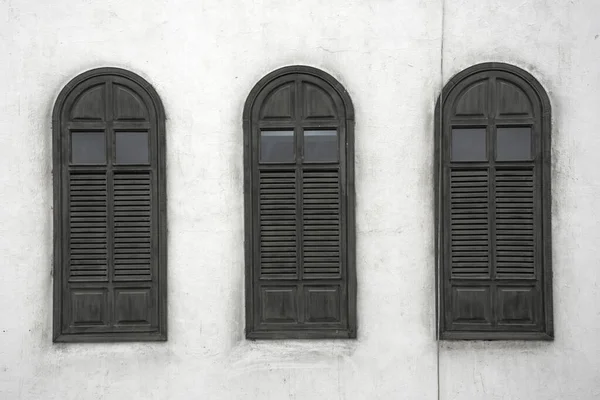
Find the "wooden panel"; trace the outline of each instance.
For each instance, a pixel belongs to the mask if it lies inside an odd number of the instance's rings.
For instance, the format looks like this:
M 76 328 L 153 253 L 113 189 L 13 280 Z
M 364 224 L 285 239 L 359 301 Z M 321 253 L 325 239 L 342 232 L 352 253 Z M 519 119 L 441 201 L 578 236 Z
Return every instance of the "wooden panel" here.
M 76 121 L 103 121 L 105 118 L 105 101 L 106 85 L 103 83 L 92 87 L 91 87 L 82 92 L 75 101 L 71 109 L 70 119 Z
M 260 210 L 260 278 L 275 279 L 295 279 L 297 275 L 297 232 L 296 171 L 286 171 L 266 170 L 260 172 L 259 204 Z
M 152 279 L 152 227 L 151 223 L 152 209 L 152 200 L 151 196 L 152 180 L 150 171 L 115 172 L 114 181 L 114 281 L 148 281 Z
M 117 121 L 121 120 L 140 121 L 146 120 L 148 117 L 148 112 L 144 103 L 140 96 L 127 87 L 119 84 L 113 84 L 114 92 L 114 117 Z
M 302 192 L 303 210 L 303 273 L 305 279 L 335 278 L 341 276 L 341 213 L 339 171 L 335 169 L 307 170 L 303 171 L 303 188 Z
M 281 86 L 273 91 L 265 100 L 260 112 L 260 118 L 265 119 L 284 118 L 288 119 L 294 117 L 294 83 L 293 82 Z
M 323 89 L 318 86 L 307 82 L 303 82 L 304 96 L 304 117 L 308 119 L 323 118 L 333 118 L 337 117 L 336 107 L 334 102 L 330 95 Z
M 533 166 L 523 169 L 509 169 L 497 168 L 496 175 L 496 275 L 500 278 L 535 278 L 534 248 L 535 241 L 534 232 L 534 195 Z
M 491 315 L 491 307 L 490 288 L 486 286 L 453 286 L 451 289 L 451 299 L 452 297 L 451 308 L 452 322 L 463 324 L 491 324 L 492 320 Z
M 455 278 L 464 277 L 462 278 L 488 277 L 490 272 L 489 263 L 489 193 L 488 168 L 480 169 L 452 169 L 450 173 L 450 236 L 451 276 Z
M 460 94 L 455 102 L 454 116 L 477 117 L 483 117 L 487 115 L 488 111 L 488 91 L 489 83 L 487 79 L 486 80 L 480 81 L 473 84 L 467 88 Z
M 341 301 L 340 286 L 335 286 L 304 286 L 305 315 L 306 322 L 327 323 L 339 323 L 341 318 Z
M 535 320 L 535 286 L 501 286 L 497 288 L 497 308 L 496 312 L 499 324 L 534 324 Z
M 497 90 L 498 94 L 497 99 L 497 112 L 499 116 L 531 116 L 533 115 L 531 102 L 528 97 L 521 88 L 510 82 L 499 79 L 497 81 Z
M 106 173 L 102 171 L 97 173 L 83 172 L 71 172 L 69 182 L 69 281 L 89 282 L 96 281 L 106 281 L 108 277 L 107 240 L 107 184 Z
M 263 287 L 261 289 L 260 304 L 261 302 L 261 321 L 264 323 L 298 323 L 297 287 L 283 287 Z
M 116 323 L 122 325 L 148 325 L 151 323 L 152 297 L 151 288 L 119 288 L 115 290 L 114 312 Z
M 71 327 L 94 326 L 103 326 L 108 324 L 108 298 L 106 289 L 86 289 L 78 288 L 72 290 L 70 294 L 71 306 Z

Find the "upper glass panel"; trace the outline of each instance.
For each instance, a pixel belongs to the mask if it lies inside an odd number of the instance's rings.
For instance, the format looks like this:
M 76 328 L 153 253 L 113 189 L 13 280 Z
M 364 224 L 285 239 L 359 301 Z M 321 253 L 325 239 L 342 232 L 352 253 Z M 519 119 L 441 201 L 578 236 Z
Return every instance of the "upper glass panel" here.
M 71 132 L 71 162 L 74 164 L 106 164 L 106 147 L 105 132 Z
M 295 162 L 295 151 L 294 130 L 272 130 L 268 131 L 260 131 L 260 163 L 278 163 Z
M 486 150 L 486 128 L 452 128 L 451 147 L 451 161 L 487 161 Z
M 531 146 L 531 127 L 497 127 L 497 138 L 496 161 L 511 161 L 530 160 L 532 151 Z
M 116 163 L 121 164 L 149 164 L 149 141 L 147 132 L 115 132 L 115 153 Z
M 338 134 L 337 130 L 304 130 L 304 162 L 337 162 L 339 158 Z

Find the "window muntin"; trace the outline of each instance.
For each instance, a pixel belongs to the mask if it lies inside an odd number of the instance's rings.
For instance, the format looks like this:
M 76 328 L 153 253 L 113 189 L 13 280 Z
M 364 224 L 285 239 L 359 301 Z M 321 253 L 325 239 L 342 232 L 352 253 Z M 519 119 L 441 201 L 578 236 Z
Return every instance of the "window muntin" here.
M 114 68 L 101 68 L 79 75 L 64 88 L 56 102 L 53 115 L 54 201 L 54 258 L 54 341 L 67 342 L 157 340 L 166 340 L 166 220 L 164 212 L 165 194 L 164 112 L 158 95 L 146 81 L 131 72 Z
M 439 330 L 441 339 L 551 339 L 553 334 L 552 319 L 550 249 L 550 106 L 545 91 L 531 75 L 515 67 L 504 64 L 482 64 L 463 71 L 444 88 L 436 111 L 441 123 L 436 125 L 437 171 L 437 224 L 439 268 Z M 464 135 L 456 151 L 453 147 L 457 129 L 477 131 L 483 134 L 474 139 Z M 481 153 L 485 146 L 485 158 Z M 487 145 L 482 145 L 483 136 Z
M 246 320 L 246 336 L 250 338 L 342 338 L 355 337 L 355 282 L 353 246 L 354 231 L 353 204 L 353 113 L 350 99 L 339 83 L 327 74 L 309 67 L 288 67 L 274 72 L 258 83 L 248 98 L 244 114 L 245 162 L 246 244 L 246 279 L 247 283 Z M 274 142 L 280 146 L 276 152 Z

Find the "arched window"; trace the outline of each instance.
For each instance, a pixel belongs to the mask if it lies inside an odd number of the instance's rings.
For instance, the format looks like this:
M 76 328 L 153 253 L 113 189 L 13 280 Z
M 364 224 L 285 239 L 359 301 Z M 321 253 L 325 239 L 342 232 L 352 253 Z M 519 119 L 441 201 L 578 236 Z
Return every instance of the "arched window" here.
M 553 339 L 552 311 L 550 201 L 550 103 L 546 93 L 538 81 L 522 69 L 502 63 L 487 63 L 471 67 L 453 77 L 445 87 L 438 103 L 436 134 L 436 167 L 438 263 L 439 329 L 441 339 Z
M 356 338 L 356 281 L 354 261 L 354 193 L 353 108 L 349 95 L 339 82 L 324 72 L 307 66 L 291 66 L 274 71 L 261 80 L 250 93 L 244 111 L 245 219 L 246 251 L 246 337 L 255 339 L 296 338 Z
M 115 68 L 99 68 L 81 74 L 68 83 L 58 96 L 53 113 L 54 219 L 54 340 L 64 342 L 139 340 L 166 340 L 166 253 L 165 116 L 160 99 L 150 84 L 140 77 L 128 71 Z

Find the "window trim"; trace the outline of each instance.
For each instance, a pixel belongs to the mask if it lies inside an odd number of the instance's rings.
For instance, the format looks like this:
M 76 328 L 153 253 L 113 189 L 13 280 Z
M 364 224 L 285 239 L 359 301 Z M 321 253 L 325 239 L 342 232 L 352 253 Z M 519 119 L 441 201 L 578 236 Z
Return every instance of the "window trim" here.
M 52 266 L 53 284 L 53 342 L 116 342 L 139 341 L 167 341 L 167 229 L 166 206 L 166 135 L 165 122 L 166 118 L 163 104 L 157 92 L 147 80 L 132 72 L 121 68 L 109 67 L 100 67 L 81 73 L 67 83 L 60 92 L 55 101 L 52 114 L 53 201 L 53 262 Z M 157 240 L 159 272 L 157 288 L 158 332 L 130 332 L 85 334 L 62 334 L 62 330 L 63 264 L 62 242 L 64 238 L 64 228 L 67 223 L 67 215 L 62 212 L 65 202 L 62 197 L 63 185 L 63 157 L 68 156 L 63 148 L 63 123 L 61 115 L 69 95 L 87 80 L 107 75 L 121 77 L 132 81 L 144 89 L 152 102 L 156 116 L 155 124 L 157 139 L 157 183 L 156 187 L 157 195 L 158 219 Z
M 551 180 L 551 104 L 547 92 L 536 78 L 528 72 L 516 66 L 500 62 L 486 62 L 471 66 L 454 75 L 446 84 L 436 102 L 434 118 L 434 205 L 435 211 L 434 216 L 436 281 L 435 279 L 437 322 L 436 336 L 438 340 L 554 340 L 552 281 L 552 247 Z M 539 229 L 543 236 L 541 254 L 543 258 L 541 264 L 543 276 L 542 280 L 544 317 L 542 321 L 546 330 L 540 332 L 454 331 L 445 331 L 445 308 L 443 292 L 444 278 L 443 237 L 443 200 L 442 175 L 443 171 L 442 152 L 442 138 L 447 121 L 447 116 L 442 113 L 447 100 L 455 87 L 473 75 L 480 73 L 494 71 L 504 72 L 517 77 L 525 81 L 538 97 L 541 114 L 540 135 L 542 160 L 541 165 L 542 180 L 541 195 L 541 225 Z
M 339 81 L 329 74 L 317 68 L 301 65 L 295 65 L 282 67 L 271 72 L 258 81 L 250 92 L 246 100 L 243 111 L 243 155 L 244 177 L 244 226 L 245 276 L 245 338 L 250 339 L 322 339 L 345 338 L 352 339 L 357 337 L 356 309 L 357 289 L 355 250 L 356 244 L 355 221 L 354 150 L 354 108 L 349 94 Z M 328 84 L 337 92 L 345 110 L 345 125 L 347 141 L 346 146 L 346 181 L 347 213 L 346 220 L 347 232 L 346 243 L 342 243 L 346 252 L 347 289 L 348 293 L 347 309 L 348 317 L 348 330 L 340 331 L 308 330 L 283 330 L 268 332 L 254 330 L 254 258 L 253 249 L 254 245 L 253 212 L 256 200 L 252 194 L 253 181 L 252 172 L 252 130 L 258 127 L 259 121 L 252 121 L 252 112 L 254 105 L 262 91 L 272 82 L 286 75 L 303 74 L 310 75 Z

